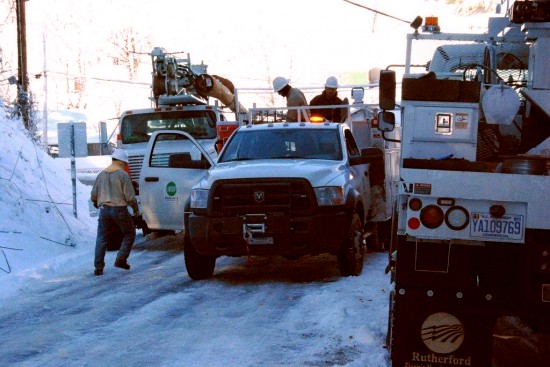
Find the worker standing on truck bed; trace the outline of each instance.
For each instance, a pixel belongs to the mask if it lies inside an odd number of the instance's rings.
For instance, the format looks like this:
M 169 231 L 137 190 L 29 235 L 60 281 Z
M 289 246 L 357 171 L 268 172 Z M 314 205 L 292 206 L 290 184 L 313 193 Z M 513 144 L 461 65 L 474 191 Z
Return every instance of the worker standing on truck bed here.
M 129 270 L 131 266 L 127 263 L 136 235 L 134 224 L 132 217 L 128 211 L 128 204 L 132 207 L 135 216 L 139 216 L 139 210 L 133 186 L 129 176 L 125 169 L 126 164 L 128 164 L 128 155 L 126 151 L 122 149 L 116 149 L 112 155 L 112 163 L 98 175 L 91 191 L 91 200 L 95 207 L 100 209 L 99 214 L 94 263 L 95 269 L 94 273 L 96 276 L 103 275 L 103 271 L 105 264 L 104 260 L 107 244 L 109 240 L 109 228 L 112 226 L 118 226 L 123 235 L 123 240 L 115 261 L 114 266 L 124 269 Z
M 326 79 L 325 88 L 322 93 L 314 97 L 310 102 L 310 106 L 333 105 L 339 105 L 343 103 L 342 99 L 339 98 L 337 94 L 338 82 L 336 77 L 331 76 Z M 311 115 L 316 116 L 323 117 L 325 120 L 333 122 L 342 122 L 342 110 L 338 108 L 331 109 L 329 108 L 324 108 L 322 109 L 311 109 Z
M 273 88 L 275 92 L 284 97 L 286 97 L 287 103 L 287 107 L 292 107 L 307 106 L 308 104 L 306 99 L 302 91 L 297 88 L 291 87 L 288 79 L 279 76 L 273 80 Z M 298 110 L 287 110 L 287 121 L 298 121 Z M 309 121 L 309 111 L 306 110 L 307 116 L 307 121 Z M 304 116 L 302 115 L 299 121 L 305 121 Z

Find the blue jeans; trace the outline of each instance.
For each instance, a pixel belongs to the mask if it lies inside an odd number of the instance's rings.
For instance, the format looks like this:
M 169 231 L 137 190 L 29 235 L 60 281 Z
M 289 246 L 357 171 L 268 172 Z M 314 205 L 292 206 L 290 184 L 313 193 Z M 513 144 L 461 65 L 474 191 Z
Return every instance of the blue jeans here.
M 113 206 L 101 205 L 99 213 L 98 226 L 97 233 L 94 264 L 96 269 L 103 269 L 105 265 L 104 259 L 106 251 L 107 244 L 109 240 L 109 228 L 112 226 L 118 226 L 123 234 L 123 240 L 116 259 L 125 260 L 129 257 L 136 235 L 136 233 L 133 220 L 126 206 Z

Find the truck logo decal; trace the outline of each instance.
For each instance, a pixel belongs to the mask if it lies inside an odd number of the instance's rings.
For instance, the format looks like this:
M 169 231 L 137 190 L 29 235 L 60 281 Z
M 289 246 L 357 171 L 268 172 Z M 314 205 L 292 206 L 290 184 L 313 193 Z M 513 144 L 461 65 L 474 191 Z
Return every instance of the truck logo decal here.
M 422 325 L 421 332 L 422 339 L 427 348 L 436 353 L 445 354 L 452 353 L 460 347 L 464 340 L 464 329 L 462 324 L 458 318 L 446 312 L 439 312 L 429 315 Z
M 171 197 L 175 195 L 177 191 L 177 188 L 175 183 L 171 181 L 171 182 L 168 183 L 166 187 L 166 194 Z
M 265 193 L 262 191 L 255 191 L 254 194 L 254 198 L 256 202 L 263 202 L 265 198 Z

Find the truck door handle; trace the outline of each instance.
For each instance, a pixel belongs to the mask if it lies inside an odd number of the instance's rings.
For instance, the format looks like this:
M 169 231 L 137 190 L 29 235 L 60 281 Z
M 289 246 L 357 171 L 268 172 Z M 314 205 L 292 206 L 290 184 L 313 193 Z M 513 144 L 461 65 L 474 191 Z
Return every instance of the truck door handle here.
M 159 177 L 146 177 L 144 178 L 145 182 L 157 182 L 159 181 Z

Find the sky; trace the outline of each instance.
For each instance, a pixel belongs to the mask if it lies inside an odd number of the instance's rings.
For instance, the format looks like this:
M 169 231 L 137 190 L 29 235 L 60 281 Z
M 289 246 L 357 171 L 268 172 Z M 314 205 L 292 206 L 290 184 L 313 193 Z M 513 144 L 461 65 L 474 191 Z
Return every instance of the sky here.
M 31 88 L 41 110 L 46 103 L 52 109 L 65 109 L 68 99 L 80 108 L 86 108 L 91 119 L 97 121 L 116 117 L 124 110 L 149 107 L 149 86 L 151 79 L 150 49 L 143 50 L 139 75 L 131 84 L 122 67 L 113 67 L 112 54 L 108 41 L 110 34 L 126 27 L 133 27 L 140 41 L 149 40 L 151 44 L 185 57 L 189 54 L 193 63 L 206 63 L 209 73 L 229 78 L 237 88 L 271 88 L 271 80 L 280 75 L 290 79 L 293 87 L 321 86 L 329 75 L 336 75 L 342 84 L 368 84 L 368 71 L 372 68 L 384 68 L 391 64 L 403 64 L 407 34 L 412 32 L 409 23 L 418 15 L 424 17 L 437 14 L 443 31 L 463 31 L 474 23 L 474 17 L 457 17 L 445 0 L 357 0 L 356 3 L 378 10 L 397 19 L 381 15 L 341 0 L 289 0 L 267 1 L 243 0 L 204 0 L 200 2 L 188 0 L 165 0 L 161 6 L 154 2 L 127 0 L 100 0 L 75 2 L 70 0 L 40 0 L 26 3 L 28 66 L 30 76 L 39 75 L 44 70 L 48 71 L 49 83 L 43 78 L 31 78 Z M 65 80 L 65 74 L 86 76 L 86 97 L 80 101 L 74 95 L 67 97 L 66 90 L 73 80 Z M 7 42 L 2 45 L 5 60 L 12 60 L 14 74 L 16 69 L 16 42 Z M 0 28 L 3 39 L 16 40 L 13 25 Z M 264 101 L 247 100 L 247 106 Z M 275 102 L 281 104 L 285 102 L 276 95 Z M 121 80 L 120 84 L 104 80 Z
M 376 253 L 368 256 L 362 276 L 345 278 L 339 277 L 337 263 L 333 257 L 313 257 L 300 262 L 257 260 L 248 265 L 246 258 L 222 258 L 218 260 L 214 279 L 196 283 L 187 276 L 179 243 L 169 236 L 166 244 L 162 239 L 144 239 L 140 231 L 129 261 L 133 266 L 129 272 L 111 267 L 116 253 L 107 252 L 105 276 L 93 277 L 93 262 L 97 217 L 90 216 L 88 208 L 89 186 L 76 182 L 76 217 L 74 213 L 71 177 L 65 166 L 45 154 L 30 141 L 20 121 L 6 119 L 0 108 L 0 192 L 0 337 L 0 358 L 5 366 L 143 366 L 274 366 L 333 365 L 383 367 L 388 366 L 388 354 L 384 346 L 387 323 L 387 306 L 390 287 L 389 275 L 384 273 L 388 253 Z

